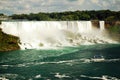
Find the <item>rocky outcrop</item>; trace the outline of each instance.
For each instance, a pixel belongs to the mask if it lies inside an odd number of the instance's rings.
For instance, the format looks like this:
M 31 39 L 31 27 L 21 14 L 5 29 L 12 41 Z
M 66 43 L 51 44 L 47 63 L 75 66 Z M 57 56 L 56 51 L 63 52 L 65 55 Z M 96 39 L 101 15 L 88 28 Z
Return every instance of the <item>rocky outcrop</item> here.
M 3 32 L 2 33 L 2 29 L 0 29 L 0 51 L 9 51 L 21 49 L 20 48 L 18 44 L 19 42 L 19 38 L 18 37 L 6 34 Z
M 110 37 L 111 37 L 117 41 L 120 42 L 120 21 L 105 21 L 105 27 L 108 32 Z
M 108 28 L 115 26 L 120 26 L 120 21 L 105 21 L 105 27 Z
M 92 20 L 91 23 L 92 21 L 92 26 L 98 28 L 100 28 L 100 25 L 98 20 Z
M 120 21 L 105 21 L 105 28 L 108 28 L 116 26 L 120 26 Z M 98 28 L 100 28 L 100 25 L 99 20 L 92 20 L 91 23 L 92 21 L 92 26 Z

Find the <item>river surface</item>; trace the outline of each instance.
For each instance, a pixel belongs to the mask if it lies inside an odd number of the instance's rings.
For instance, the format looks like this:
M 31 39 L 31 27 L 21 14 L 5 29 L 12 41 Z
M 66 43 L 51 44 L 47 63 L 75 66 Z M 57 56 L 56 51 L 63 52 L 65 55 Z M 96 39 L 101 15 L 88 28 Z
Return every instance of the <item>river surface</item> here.
M 98 45 L 88 45 L 73 47 L 67 47 L 54 49 L 46 50 L 48 49 L 41 50 L 37 50 L 33 49 L 29 50 L 21 50 L 6 52 L 0 52 L 0 80 L 120 80 L 120 44 L 100 44 Z M 101 56 L 105 59 L 98 61 L 93 61 L 93 57 L 97 55 Z

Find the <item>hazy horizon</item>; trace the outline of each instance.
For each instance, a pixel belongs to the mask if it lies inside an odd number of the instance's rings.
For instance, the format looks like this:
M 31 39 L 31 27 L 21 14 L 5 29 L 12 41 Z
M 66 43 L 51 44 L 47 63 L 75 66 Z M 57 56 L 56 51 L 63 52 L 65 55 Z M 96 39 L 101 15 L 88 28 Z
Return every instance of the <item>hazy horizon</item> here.
M 31 13 L 46 12 L 57 12 L 72 11 L 81 10 L 79 11 L 88 10 L 107 10 L 116 11 L 120 11 L 120 0 L 59 0 L 61 1 L 55 0 L 33 0 L 35 1 L 31 0 L 0 0 L 0 13 L 7 14 L 5 15 L 18 14 L 27 14 Z

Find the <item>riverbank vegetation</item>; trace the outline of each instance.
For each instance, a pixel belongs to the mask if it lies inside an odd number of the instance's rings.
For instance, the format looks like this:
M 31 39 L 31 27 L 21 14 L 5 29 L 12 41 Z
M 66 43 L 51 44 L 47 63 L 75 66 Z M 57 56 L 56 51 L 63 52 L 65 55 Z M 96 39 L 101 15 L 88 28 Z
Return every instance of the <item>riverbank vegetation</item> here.
M 94 11 L 96 10 L 86 11 L 81 11 L 77 10 L 79 11 L 73 11 L 59 12 L 45 13 L 41 12 L 37 13 L 23 14 L 14 14 L 10 16 L 12 19 L 16 19 L 20 20 L 18 19 L 23 20 L 31 20 L 46 21 L 51 21 L 56 20 L 54 21 L 58 20 L 56 21 L 62 21 L 60 20 L 64 21 L 62 20 L 66 21 L 70 20 L 68 21 L 75 20 L 100 20 L 113 21 L 120 20 L 120 11 L 116 11 L 104 10 Z
M 116 40 L 116 41 L 120 42 L 120 24 L 119 26 L 115 25 L 116 26 L 112 26 L 108 28 L 109 36 Z
M 120 34 L 120 26 L 111 26 L 109 29 L 110 32 L 113 32 L 117 34 Z
M 107 30 L 109 30 L 110 33 L 120 34 L 120 21 L 105 21 L 105 26 Z

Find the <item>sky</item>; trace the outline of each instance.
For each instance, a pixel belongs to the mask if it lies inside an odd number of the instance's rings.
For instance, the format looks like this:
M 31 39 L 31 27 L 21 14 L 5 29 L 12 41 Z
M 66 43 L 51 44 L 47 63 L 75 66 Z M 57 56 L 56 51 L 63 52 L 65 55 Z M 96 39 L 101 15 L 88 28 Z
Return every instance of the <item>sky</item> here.
M 104 10 L 108 9 L 114 11 L 120 11 L 120 0 L 0 0 L 0 13 L 3 13 L 7 15 L 18 14 L 23 14 L 21 13 L 27 14 L 31 13 L 46 12 L 57 12 L 70 11 L 74 11 L 78 10 L 82 11 L 83 10 Z

